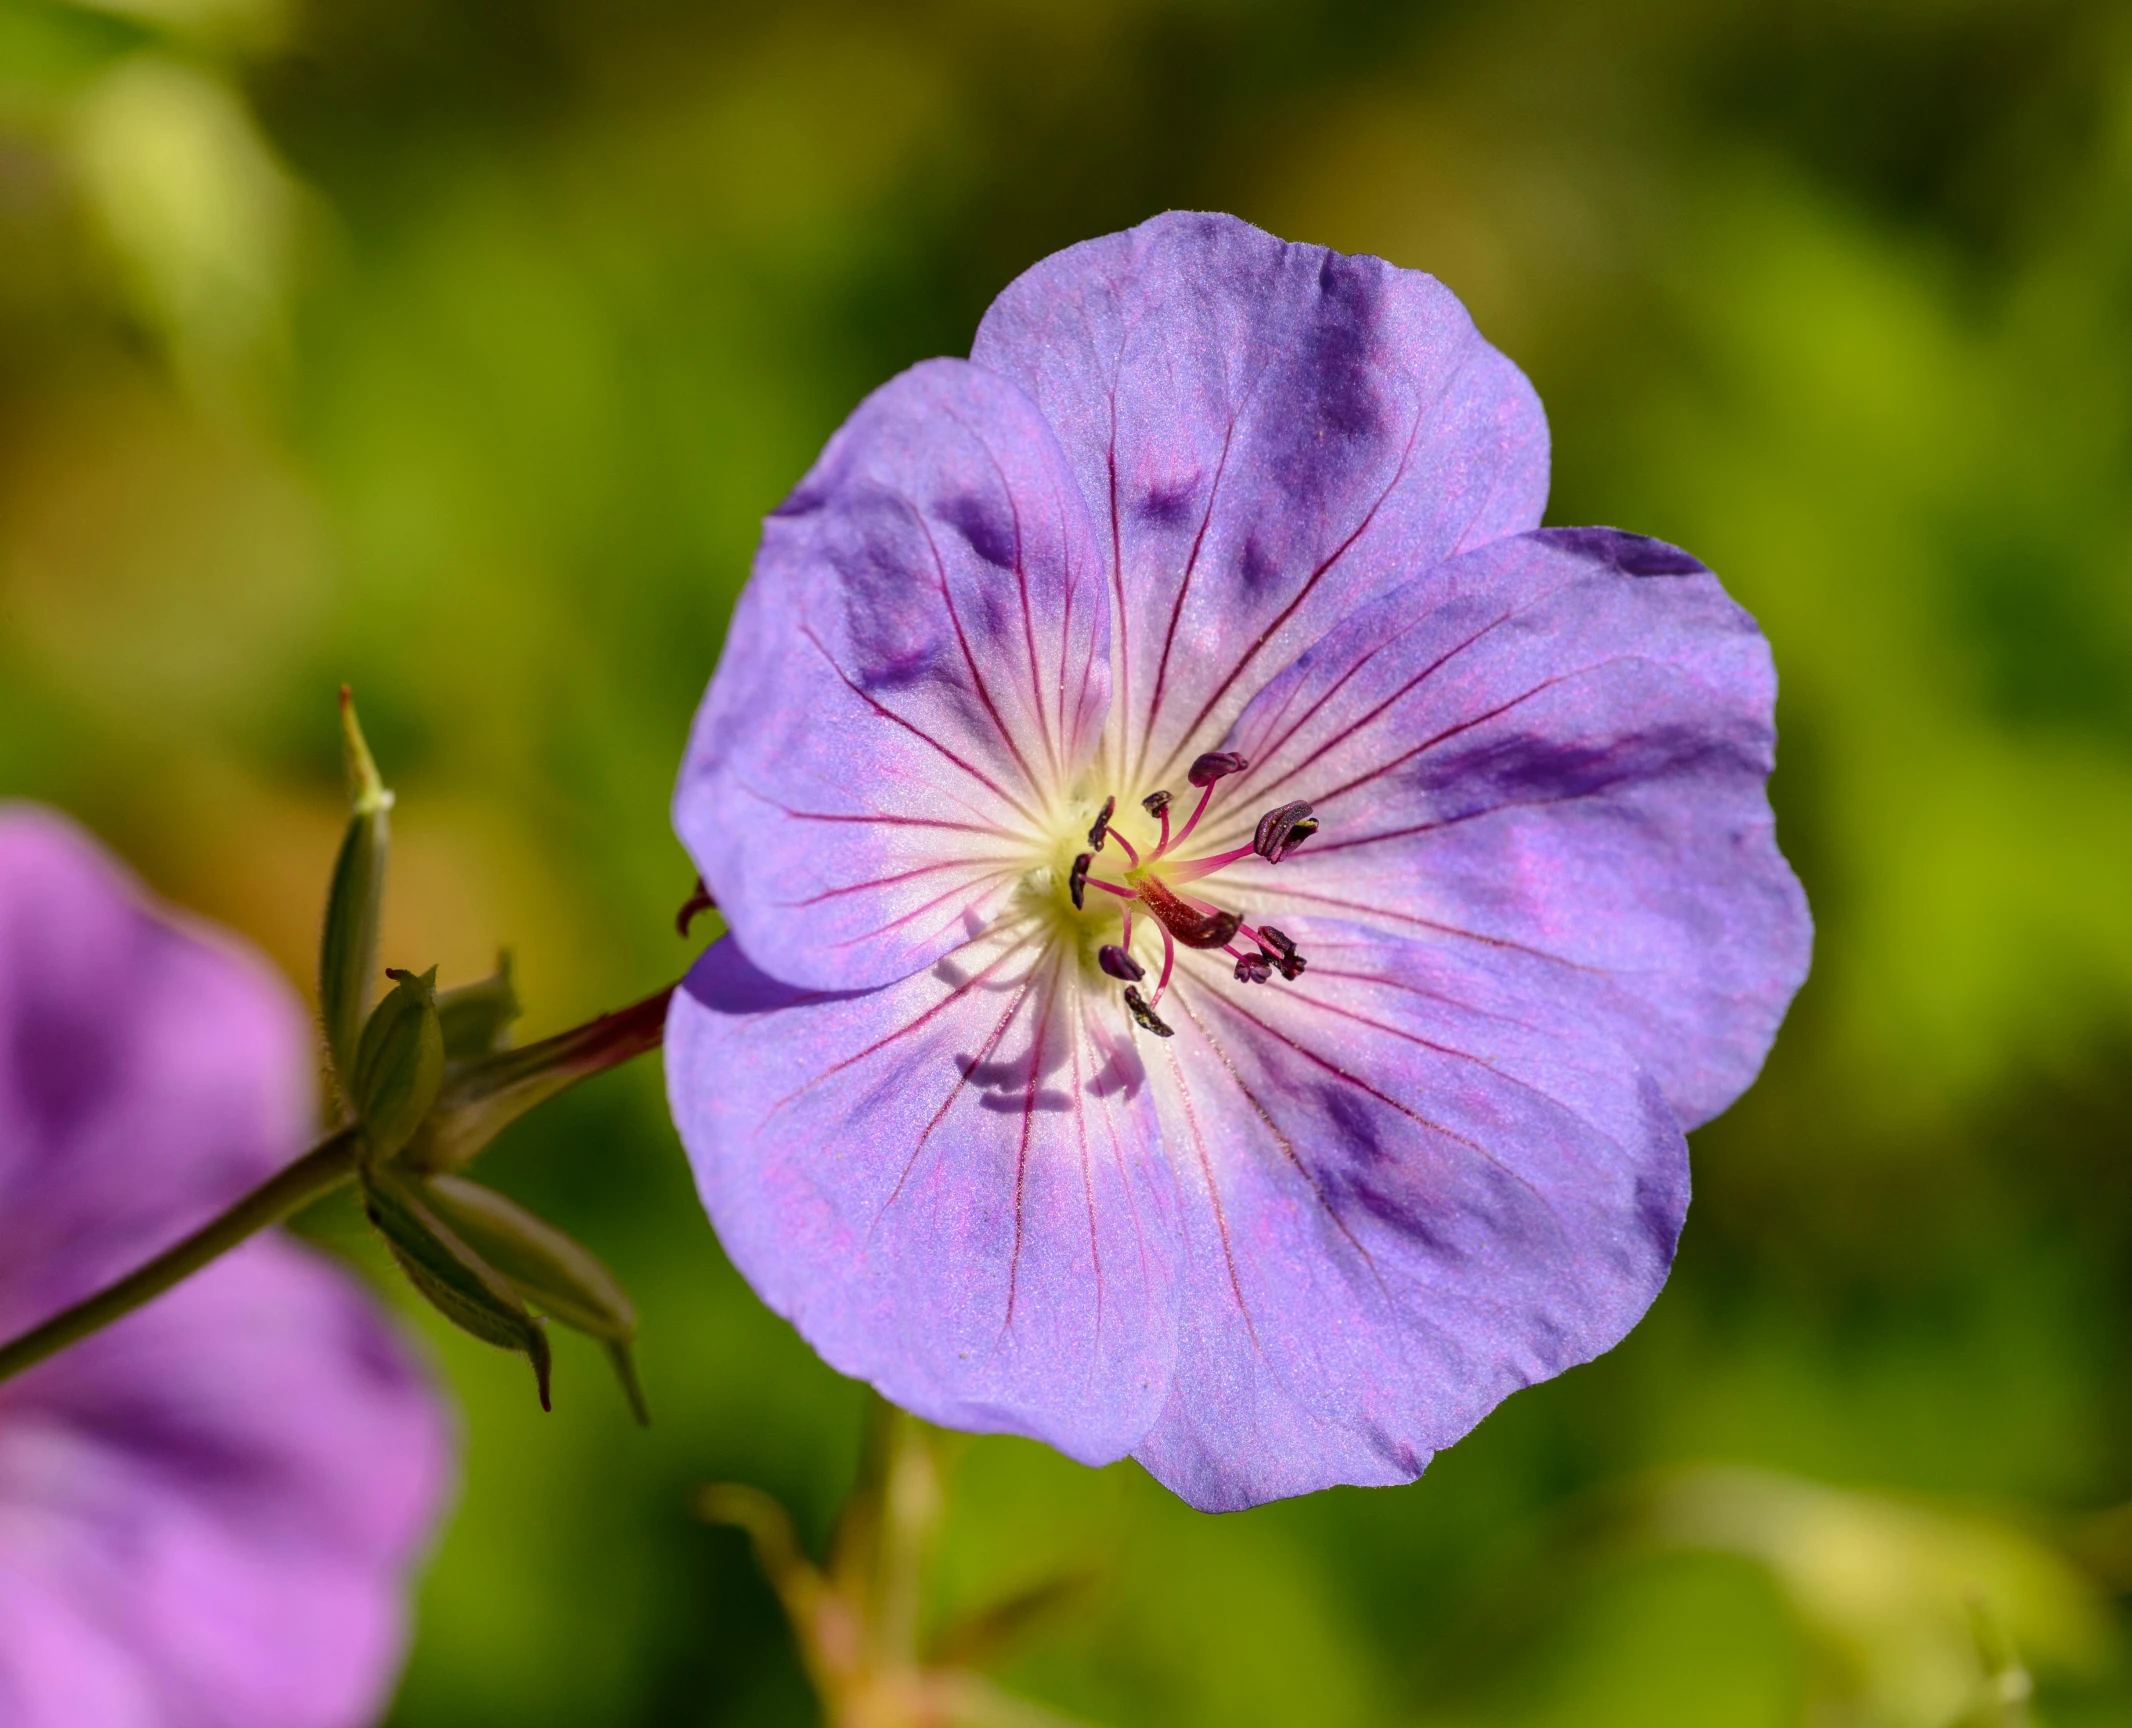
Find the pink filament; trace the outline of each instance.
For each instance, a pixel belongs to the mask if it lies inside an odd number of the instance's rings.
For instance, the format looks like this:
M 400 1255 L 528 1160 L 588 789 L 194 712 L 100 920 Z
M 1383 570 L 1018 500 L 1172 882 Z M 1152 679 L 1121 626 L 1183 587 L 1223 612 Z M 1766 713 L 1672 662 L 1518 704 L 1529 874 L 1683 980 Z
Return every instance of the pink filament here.
M 1150 1012 L 1159 1003 L 1171 977 L 1174 961 L 1175 947 L 1173 939 L 1166 926 L 1160 926 L 1163 940 L 1163 963 L 1159 981 L 1149 1001 Z
M 1247 844 L 1229 851 L 1175 864 L 1167 874 L 1172 882 L 1191 881 L 1214 873 L 1246 857 L 1254 855 L 1256 846 Z
M 1219 779 L 1212 781 L 1203 789 L 1198 803 L 1182 830 L 1175 837 L 1174 844 L 1181 845 L 1190 835 L 1210 802 L 1219 783 Z M 1167 850 L 1171 842 L 1166 839 L 1163 850 Z

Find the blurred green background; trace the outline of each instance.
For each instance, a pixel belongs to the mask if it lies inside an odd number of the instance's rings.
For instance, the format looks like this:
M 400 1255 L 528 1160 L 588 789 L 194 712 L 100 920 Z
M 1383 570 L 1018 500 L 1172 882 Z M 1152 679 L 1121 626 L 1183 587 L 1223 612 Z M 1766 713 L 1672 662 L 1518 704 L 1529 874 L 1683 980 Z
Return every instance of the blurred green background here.
M 1781 832 L 1819 916 L 1818 962 L 1760 1086 L 1695 1142 L 1698 1195 L 1672 1286 L 1612 1356 L 1513 1400 L 1407 1490 L 1334 1493 L 1214 1520 L 1185 1511 L 1129 1465 L 1091 1474 L 1014 1440 L 962 1452 L 938 1577 L 942 1612 L 1066 1572 L 1090 1581 L 995 1668 L 1023 1694 L 1107 1724 L 1927 1728 L 1981 1721 L 2009 1640 L 2054 1725 L 2132 1721 L 2121 1606 L 2132 1572 L 2132 212 L 2132 9 L 2070 0 L 1143 0 L 739 5 L 726 0 L 0 0 L 0 788 L 75 811 L 173 897 L 243 929 L 303 980 L 341 812 L 332 690 L 350 679 L 401 804 L 387 958 L 469 980 L 511 942 L 535 1035 L 648 991 L 686 962 L 669 922 L 693 877 L 664 816 L 672 771 L 764 513 L 861 393 L 920 356 L 963 352 L 991 294 L 1045 252 L 1173 206 L 1227 208 L 1274 230 L 1438 272 L 1541 389 L 1557 441 L 1553 522 L 1616 522 L 1695 548 L 1765 623 L 1784 679 Z M 645 1064 L 592 1085 L 506 1137 L 482 1169 L 604 1253 L 638 1295 L 654 1429 L 636 1433 L 593 1350 L 562 1341 L 555 1415 L 535 1410 L 523 1366 L 415 1316 L 464 1406 L 466 1487 L 424 1586 L 397 1726 L 805 1723 L 813 1710 L 779 1614 L 738 1536 L 685 1516 L 690 1487 L 720 1477 L 770 1489 L 819 1540 L 855 1470 L 861 1400 L 761 1309 L 717 1253 Z M 362 1259 L 352 1212 L 306 1222 Z

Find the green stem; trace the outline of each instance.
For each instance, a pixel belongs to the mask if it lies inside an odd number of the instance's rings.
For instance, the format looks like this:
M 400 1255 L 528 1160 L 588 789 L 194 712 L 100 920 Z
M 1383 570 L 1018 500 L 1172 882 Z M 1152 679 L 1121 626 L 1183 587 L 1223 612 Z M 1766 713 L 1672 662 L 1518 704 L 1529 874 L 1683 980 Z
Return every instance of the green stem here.
M 672 985 L 637 1003 L 531 1046 L 468 1062 L 448 1076 L 436 1106 L 400 1162 L 418 1170 L 456 1169 L 511 1121 L 573 1084 L 659 1046 Z M 0 1348 L 0 1383 L 19 1374 L 140 1307 L 258 1232 L 355 1177 L 362 1130 L 352 1123 L 331 1135 L 206 1225 L 138 1270 Z
M 236 1202 L 222 1214 L 125 1278 L 58 1314 L 0 1348 L 0 1383 L 30 1368 L 142 1306 L 253 1235 L 351 1179 L 356 1169 L 357 1128 L 342 1128 Z

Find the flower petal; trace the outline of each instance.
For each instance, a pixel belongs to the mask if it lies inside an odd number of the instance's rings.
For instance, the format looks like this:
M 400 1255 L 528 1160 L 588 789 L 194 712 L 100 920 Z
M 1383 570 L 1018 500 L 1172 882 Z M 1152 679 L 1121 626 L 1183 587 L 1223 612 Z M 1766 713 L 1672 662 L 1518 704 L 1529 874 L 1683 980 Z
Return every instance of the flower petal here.
M 1497 542 L 1432 571 L 1351 618 L 1265 688 L 1227 739 L 1254 764 L 1230 786 L 1207 844 L 1218 847 L 1279 798 L 1308 798 L 1322 829 L 1278 870 L 1249 859 L 1222 881 L 1246 902 L 1317 909 L 1481 954 L 1544 956 L 1560 993 L 1606 1027 L 1660 1083 L 1685 1127 L 1721 1112 L 1754 1078 L 1808 964 L 1812 928 L 1802 892 L 1777 848 L 1764 784 L 1773 764 L 1775 680 L 1766 640 L 1703 566 L 1672 547 L 1614 530 L 1549 530 Z
M 1300 980 L 1239 987 L 1216 956 L 1185 954 L 1163 1010 L 1177 1030 L 1149 1066 L 1185 1201 L 1189 1248 L 1177 1373 L 1162 1420 L 1134 1454 L 1174 1492 L 1207 1511 L 1236 1508 L 1337 1483 L 1386 1484 L 1410 1479 L 1509 1393 L 1609 1349 L 1642 1315 L 1667 1274 L 1689 1194 L 1685 1143 L 1659 1092 L 1610 1041 L 1554 1005 L 1545 970 L 1495 964 L 1307 916 L 1290 929 L 1311 962 Z
M 450 1479 L 451 1437 L 435 1398 L 357 1285 L 304 1250 L 272 1239 L 250 1244 L 130 1317 L 0 1391 L 0 1719 L 27 1728 L 142 1721 L 201 1721 L 241 1728 L 349 1728 L 373 1720 L 389 1695 L 406 1634 L 405 1572 L 418 1555 Z M 42 1605 L 29 1624 L 6 1610 L 18 1598 Z
M 795 492 L 766 523 L 762 546 L 695 727 L 675 798 L 675 823 L 730 924 L 771 974 L 811 988 L 858 988 L 905 976 L 941 957 L 1002 906 L 1035 837 L 1055 826 L 1061 797 L 1096 749 L 1108 698 L 1108 612 L 1093 529 L 1057 443 L 1035 408 L 1015 386 L 963 361 L 928 361 L 884 385 L 857 409 Z
M 1021 385 L 1044 410 L 1078 476 L 1110 563 L 1119 672 L 1111 738 L 1133 756 L 1117 764 L 1131 796 L 1174 782 L 1192 753 L 1238 712 L 1259 684 L 1365 598 L 1460 549 L 1538 525 L 1547 487 L 1547 432 L 1538 400 L 1520 371 L 1481 338 L 1455 297 L 1433 278 L 1374 259 L 1285 243 L 1230 216 L 1172 213 L 1047 258 L 1009 285 L 985 316 L 971 358 Z
M 728 937 L 706 952 L 672 1002 L 665 1045 L 671 1104 L 721 1242 L 745 1277 L 837 1370 L 866 1379 L 916 1414 L 960 1428 L 1030 1434 L 1087 1463 L 1115 1460 L 1141 1439 L 1166 1395 L 1175 1347 L 1175 1204 L 1141 1067 L 1121 1023 L 1092 1020 L 1062 957 L 1032 942 L 1024 929 L 987 936 L 913 977 L 865 994 L 813 996 L 767 978 Z
M 65 818 L 30 805 L 0 805 L 0 1292 L 0 1334 L 12 1335 L 179 1238 L 299 1152 L 310 1122 L 313 1042 L 307 1018 L 292 993 L 256 955 L 153 904 L 95 842 Z
M 211 1722 L 237 1728 L 349 1728 L 373 1718 L 398 1669 L 407 1571 L 428 1532 L 449 1475 L 450 1435 L 438 1402 L 356 1285 L 303 1251 L 272 1240 L 251 1243 L 117 1324 L 0 1388 L 0 1721 L 37 1728 L 128 1722 Z M 82 832 L 48 811 L 0 807 L 0 1335 L 13 1335 L 181 1236 L 298 1152 L 309 1116 L 313 1039 L 296 998 L 259 960 L 210 933 L 173 922 Z

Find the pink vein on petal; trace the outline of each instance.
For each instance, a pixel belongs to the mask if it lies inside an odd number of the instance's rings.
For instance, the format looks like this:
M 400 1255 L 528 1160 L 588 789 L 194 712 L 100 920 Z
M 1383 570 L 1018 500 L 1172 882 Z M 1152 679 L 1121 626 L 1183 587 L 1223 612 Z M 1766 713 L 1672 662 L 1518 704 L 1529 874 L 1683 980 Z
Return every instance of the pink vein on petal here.
M 1019 1262 L 1023 1246 L 1026 1175 L 1044 1047 L 1056 1001 L 1057 973 L 1054 969 L 1051 988 L 1045 995 L 1032 1039 L 1028 1074 L 1025 1081 L 1022 1105 L 1020 1138 L 1017 1153 L 1014 1205 L 1014 1239 L 1010 1262 L 1009 1290 L 1002 1332 L 1011 1329 L 1018 1291 Z
M 1181 1107 L 1184 1113 L 1217 1227 L 1234 1299 L 1254 1348 L 1263 1356 L 1264 1350 L 1241 1285 L 1225 1211 L 1202 1131 L 1180 1061 L 1174 1052 L 1165 1052 Z
M 803 622 L 798 627 L 849 690 L 875 712 L 929 745 L 951 763 L 990 789 L 1005 803 L 1033 823 L 1037 820 L 1034 812 L 995 780 L 934 737 L 863 690 L 847 675 L 809 625 Z
M 897 1201 L 924 1148 L 970 1080 L 970 1075 L 983 1065 L 1026 999 L 1032 984 L 1025 978 L 978 1052 L 968 1059 L 946 1097 L 921 1133 L 910 1157 L 874 1223 L 875 1229 Z
M 1448 728 L 1329 792 L 1319 794 L 1315 802 L 1322 806 L 1352 790 L 1380 778 L 1406 763 L 1473 729 L 1514 710 L 1550 690 L 1631 657 L 1614 656 L 1578 669 L 1551 677 L 1492 709 Z
M 1374 1259 L 1327 1198 L 1316 1177 L 1305 1164 L 1289 1138 L 1243 1078 L 1234 1060 L 1192 1006 L 1186 991 L 1179 990 L 1178 1004 L 1199 1030 L 1234 1085 L 1275 1140 L 1285 1158 L 1305 1182 L 1328 1219 L 1359 1256 L 1389 1302 L 1390 1292 Z
M 813 1088 L 919 1029 L 1001 968 L 1027 945 L 1026 940 L 1006 949 L 985 968 L 960 982 L 950 992 L 910 1021 L 850 1056 L 836 1062 L 819 1074 L 810 1077 L 772 1105 L 766 1116 L 773 1115 Z M 829 993 L 819 992 L 800 1000 L 823 1000 Z
M 1055 776 L 1061 767 L 1061 754 L 1058 742 L 1051 734 L 1049 719 L 1044 712 L 1036 635 L 1026 567 L 1023 528 L 1016 493 L 988 440 L 977 435 L 951 407 L 947 413 L 985 453 L 1007 501 L 1014 528 L 1014 572 L 1017 583 L 1031 678 L 1030 707 L 1038 722 Z
M 1217 686 L 1182 735 L 1186 740 L 1194 736 L 1242 673 L 1301 606 L 1327 572 L 1337 565 L 1374 523 L 1379 511 L 1403 478 L 1417 442 L 1421 426 L 1433 404 L 1418 409 L 1400 459 L 1391 478 L 1354 529 L 1326 559 L 1315 568 L 1288 603 L 1263 630 Z M 1179 752 L 1174 747 L 1164 761 L 1165 770 Z
M 1525 604 L 1503 613 L 1445 652 L 1367 712 L 1312 748 L 1312 761 L 1319 760 L 1380 718 L 1386 711 L 1434 677 L 1444 667 L 1503 626 L 1544 607 L 1575 584 L 1567 580 Z M 1307 723 L 1354 673 L 1398 639 L 1389 636 L 1354 664 L 1335 684 L 1329 687 L 1296 724 L 1276 744 L 1264 750 L 1263 757 L 1269 761 L 1297 730 Z M 1295 777 L 1306 763 L 1257 788 L 1262 797 Z
M 890 875 L 826 889 L 796 901 L 777 902 L 784 909 L 796 909 L 816 905 L 831 900 L 874 891 L 945 870 L 985 870 L 995 874 L 1012 868 L 1016 861 L 1010 855 L 986 858 L 958 858 L 925 863 Z
M 971 892 L 975 884 L 962 883 L 943 891 L 942 893 L 870 930 L 838 941 L 831 946 L 840 948 L 848 948 L 895 930 L 919 918 L 944 902 Z
M 934 561 L 943 601 L 974 688 L 995 730 L 1022 772 L 1025 785 L 1033 790 L 1039 782 L 999 710 L 970 645 L 945 567 L 930 527 L 921 514 L 905 501 L 926 540 Z
M 1204 540 L 1218 501 L 1236 426 L 1245 407 L 1256 394 L 1257 379 L 1245 399 L 1229 416 L 1215 474 L 1209 486 L 1207 502 L 1177 588 L 1165 634 L 1148 712 L 1141 725 L 1141 746 L 1132 774 L 1137 783 L 1144 784 L 1145 765 L 1162 709 L 1168 669 L 1181 616 L 1189 594 Z

